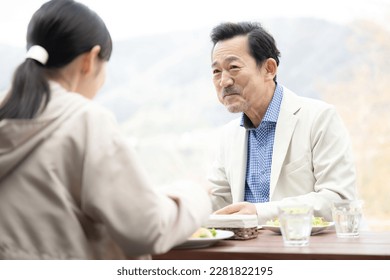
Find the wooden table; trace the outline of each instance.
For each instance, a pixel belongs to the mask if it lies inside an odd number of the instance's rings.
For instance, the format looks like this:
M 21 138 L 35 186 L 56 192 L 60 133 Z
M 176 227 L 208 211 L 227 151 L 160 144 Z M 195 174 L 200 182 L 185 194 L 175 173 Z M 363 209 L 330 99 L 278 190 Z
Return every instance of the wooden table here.
M 280 259 L 294 259 L 298 260 L 319 259 L 325 260 L 340 259 L 348 260 L 367 259 L 390 259 L 390 232 L 361 232 L 359 238 L 337 238 L 336 234 L 334 230 L 329 230 L 310 237 L 310 245 L 305 247 L 285 247 L 283 244 L 282 236 L 267 230 L 259 230 L 259 234 L 257 238 L 248 240 L 223 240 L 211 247 L 198 249 L 174 249 L 165 254 L 153 256 L 153 259 L 166 260 L 225 260 L 229 259 L 234 260 L 255 260 L 265 259 L 269 260 Z

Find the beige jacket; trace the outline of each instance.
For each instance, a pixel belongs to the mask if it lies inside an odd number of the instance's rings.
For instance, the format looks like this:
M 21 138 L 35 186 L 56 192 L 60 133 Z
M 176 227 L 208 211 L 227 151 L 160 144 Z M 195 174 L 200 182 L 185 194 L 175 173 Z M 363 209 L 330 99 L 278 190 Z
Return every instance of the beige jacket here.
M 140 168 L 133 152 L 120 132 L 112 115 L 92 102 L 75 93 L 67 92 L 56 83 L 51 83 L 52 97 L 47 108 L 38 118 L 31 120 L 0 120 L 0 259 L 113 259 L 135 257 L 153 253 L 162 253 L 182 242 L 206 221 L 211 211 L 211 204 L 208 196 L 203 189 L 186 184 L 177 185 L 175 189 L 171 188 L 168 195 L 158 191 L 149 184 L 147 177 Z
M 270 189 L 270 202 L 256 204 L 260 225 L 277 216 L 277 206 L 282 204 L 301 203 L 307 203 L 313 205 L 316 215 L 331 220 L 331 201 L 342 199 L 352 199 L 356 197 L 356 179 L 355 168 L 351 145 L 347 130 L 333 107 L 321 101 L 300 97 L 284 87 L 283 94 L 284 94 L 276 127 L 271 170 Z M 213 185 L 213 209 L 218 209 L 231 203 L 243 201 L 244 197 L 247 157 L 248 132 L 241 126 L 238 119 L 226 125 L 222 131 L 218 155 L 214 164 L 209 178 Z

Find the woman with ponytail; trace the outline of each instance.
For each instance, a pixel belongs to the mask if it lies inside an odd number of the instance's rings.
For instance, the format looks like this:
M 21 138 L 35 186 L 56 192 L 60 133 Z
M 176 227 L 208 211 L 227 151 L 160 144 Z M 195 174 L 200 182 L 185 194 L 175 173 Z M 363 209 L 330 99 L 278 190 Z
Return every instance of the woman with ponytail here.
M 26 59 L 15 71 L 9 92 L 0 103 L 0 259 L 110 259 L 137 258 L 156 253 L 162 253 L 186 240 L 207 218 L 211 210 L 209 198 L 205 190 L 197 187 L 181 186 L 172 187 L 162 193 L 151 186 L 136 160 L 133 152 L 120 132 L 113 116 L 91 100 L 102 86 L 105 78 L 105 67 L 111 55 L 112 43 L 110 35 L 104 23 L 98 15 L 83 4 L 70 0 L 51 0 L 35 12 L 28 26 Z

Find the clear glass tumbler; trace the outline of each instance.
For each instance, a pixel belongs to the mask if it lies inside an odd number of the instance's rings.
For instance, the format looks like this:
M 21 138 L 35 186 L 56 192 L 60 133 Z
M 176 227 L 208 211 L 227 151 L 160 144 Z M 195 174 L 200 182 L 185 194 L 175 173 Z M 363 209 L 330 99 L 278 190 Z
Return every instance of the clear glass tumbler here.
M 309 205 L 293 205 L 289 206 L 278 207 L 279 214 L 278 216 L 282 235 L 285 246 L 305 246 L 309 245 L 309 240 L 311 233 L 312 226 L 313 208 Z
M 359 230 L 362 214 L 362 208 L 363 202 L 360 200 L 344 200 L 340 201 L 333 202 L 332 209 L 332 216 L 335 223 L 335 227 L 336 231 L 338 237 L 345 238 L 351 238 L 359 236 Z

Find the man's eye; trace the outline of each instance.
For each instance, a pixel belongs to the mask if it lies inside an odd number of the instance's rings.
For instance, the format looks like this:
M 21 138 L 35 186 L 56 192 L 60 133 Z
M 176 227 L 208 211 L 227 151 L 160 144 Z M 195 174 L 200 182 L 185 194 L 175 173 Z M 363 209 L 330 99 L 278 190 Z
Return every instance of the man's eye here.
M 213 72 L 213 74 L 219 74 L 220 72 L 220 70 L 216 69 L 214 69 Z
M 230 69 L 238 69 L 240 68 L 236 65 L 232 65 L 231 64 Z

